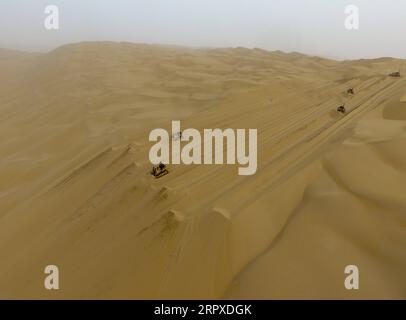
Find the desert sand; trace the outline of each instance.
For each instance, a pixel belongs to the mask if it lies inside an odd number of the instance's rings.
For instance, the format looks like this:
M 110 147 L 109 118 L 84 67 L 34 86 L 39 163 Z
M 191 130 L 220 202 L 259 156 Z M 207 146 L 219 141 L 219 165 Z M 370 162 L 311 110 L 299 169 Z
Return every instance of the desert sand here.
M 386 74 L 404 67 L 405 61 L 390 58 L 350 61 L 336 61 L 299 54 L 240 48 L 200 49 L 124 43 L 90 42 L 62 46 L 50 52 L 39 54 L 0 50 L 0 258 L 0 299 L 131 299 L 166 298 L 293 299 L 406 299 L 406 83 L 404 78 L 390 78 Z M 258 128 L 258 170 L 254 176 L 238 176 L 237 165 L 169 165 L 169 174 L 159 179 L 150 176 L 148 133 L 159 126 L 169 130 L 172 120 L 180 120 L 185 128 Z M 44 290 L 44 267 L 51 264 L 60 267 L 60 291 Z M 360 289 L 348 291 L 344 286 L 344 267 L 354 264 L 360 268 Z M 335 111 L 344 102 L 347 110 L 344 116 Z M 346 94 L 349 87 L 355 88 L 355 95 Z

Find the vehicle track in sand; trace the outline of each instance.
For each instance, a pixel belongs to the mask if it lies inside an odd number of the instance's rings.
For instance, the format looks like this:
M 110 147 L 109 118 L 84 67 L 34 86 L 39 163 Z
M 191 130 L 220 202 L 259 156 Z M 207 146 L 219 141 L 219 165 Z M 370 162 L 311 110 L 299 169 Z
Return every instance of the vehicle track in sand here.
M 334 137 L 348 127 L 362 115 L 366 112 L 376 107 L 402 85 L 405 82 L 382 78 L 369 82 L 365 85 L 367 92 L 359 91 L 359 96 L 353 97 L 349 100 L 350 105 L 348 113 L 336 120 L 329 113 L 335 109 L 334 99 L 330 100 L 321 104 L 315 109 L 308 112 L 307 116 L 302 117 L 302 121 L 296 119 L 288 128 L 283 128 L 276 137 L 264 130 L 259 141 L 259 167 L 256 175 L 247 177 L 239 177 L 223 174 L 224 166 L 213 167 L 209 173 L 204 167 L 193 166 L 169 179 L 160 181 L 157 183 L 167 185 L 180 192 L 187 191 L 192 198 L 194 191 L 198 190 L 202 184 L 214 186 L 201 198 L 206 201 L 196 200 L 194 207 L 189 207 L 190 211 L 214 206 L 217 201 L 234 204 L 228 210 L 240 210 L 253 200 L 253 196 L 235 198 L 235 194 L 243 183 L 249 190 L 256 190 L 255 198 L 260 196 L 261 192 L 277 185 L 281 180 L 286 179 L 308 163 L 309 159 L 322 147 L 324 142 Z M 299 132 L 299 137 L 294 137 L 297 141 L 291 141 L 288 146 L 277 148 L 278 140 L 282 141 L 288 139 Z M 219 190 L 218 185 L 225 186 Z M 269 145 L 269 151 L 265 150 Z M 225 179 L 229 183 L 224 183 Z

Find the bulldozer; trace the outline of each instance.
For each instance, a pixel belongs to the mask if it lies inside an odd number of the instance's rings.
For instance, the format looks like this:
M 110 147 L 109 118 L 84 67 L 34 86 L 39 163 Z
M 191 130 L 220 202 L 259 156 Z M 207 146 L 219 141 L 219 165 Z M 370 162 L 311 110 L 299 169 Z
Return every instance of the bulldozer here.
M 395 72 L 393 72 L 388 75 L 391 77 L 401 77 L 401 75 L 399 71 Z
M 159 165 L 153 166 L 153 167 L 150 173 L 157 179 L 162 177 L 169 173 L 169 171 L 167 169 L 165 164 L 161 163 L 157 164 Z
M 342 113 L 340 114 L 345 114 L 346 112 L 345 105 L 342 105 L 337 108 L 337 112 Z

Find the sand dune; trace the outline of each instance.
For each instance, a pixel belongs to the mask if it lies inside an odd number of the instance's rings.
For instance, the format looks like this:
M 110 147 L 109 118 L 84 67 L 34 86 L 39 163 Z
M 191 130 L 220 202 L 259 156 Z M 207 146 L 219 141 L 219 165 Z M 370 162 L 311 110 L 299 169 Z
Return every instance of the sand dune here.
M 30 54 L 0 50 L 0 66 L 8 70 L 0 76 L 7 84 L 0 92 L 0 219 L 0 298 L 236 298 L 240 299 L 301 298 L 406 298 L 406 199 L 404 195 L 406 188 L 406 82 L 402 79 L 389 78 L 386 74 L 405 62 L 389 58 L 341 62 L 298 54 L 241 48 L 195 49 L 137 44 L 100 42 L 67 45 L 45 54 Z M 258 170 L 254 176 L 237 176 L 237 166 L 173 165 L 165 177 L 156 180 L 148 174 L 151 167 L 148 157 L 150 130 L 160 127 L 170 130 L 171 120 L 181 120 L 183 128 L 258 128 Z M 44 267 L 51 263 L 60 267 L 61 290 L 49 292 L 43 288 Z M 359 265 L 361 284 L 358 292 L 344 289 L 344 267 L 351 264 Z M 345 102 L 346 116 L 337 113 L 336 108 Z M 354 87 L 355 96 L 345 92 Z

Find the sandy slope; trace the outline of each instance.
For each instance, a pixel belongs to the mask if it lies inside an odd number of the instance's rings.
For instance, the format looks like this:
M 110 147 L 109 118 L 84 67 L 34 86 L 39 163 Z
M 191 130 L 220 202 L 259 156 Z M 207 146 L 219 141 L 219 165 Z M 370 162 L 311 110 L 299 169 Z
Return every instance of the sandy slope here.
M 405 80 L 387 78 L 386 74 L 404 63 L 390 58 L 339 62 L 294 53 L 268 52 L 258 49 L 193 49 L 120 43 L 82 43 L 62 47 L 41 56 L 0 50 L 0 68 L 7 68 L 7 73 L 1 72 L 1 81 L 7 83 L 0 92 L 0 233 L 0 298 L 381 298 L 406 298 L 406 197 L 406 150 Z M 150 176 L 148 132 L 157 127 L 170 128 L 170 120 L 182 120 L 182 128 L 258 128 L 258 170 L 255 176 L 237 176 L 237 166 L 171 166 L 169 175 L 157 180 Z M 43 268 L 50 263 L 60 267 L 62 290 L 50 292 L 43 288 Z M 347 291 L 344 287 L 344 266 L 358 264 L 361 278 L 360 291 Z M 345 101 L 348 112 L 346 116 L 339 116 L 334 110 Z M 349 87 L 355 87 L 355 96 L 345 94 Z

